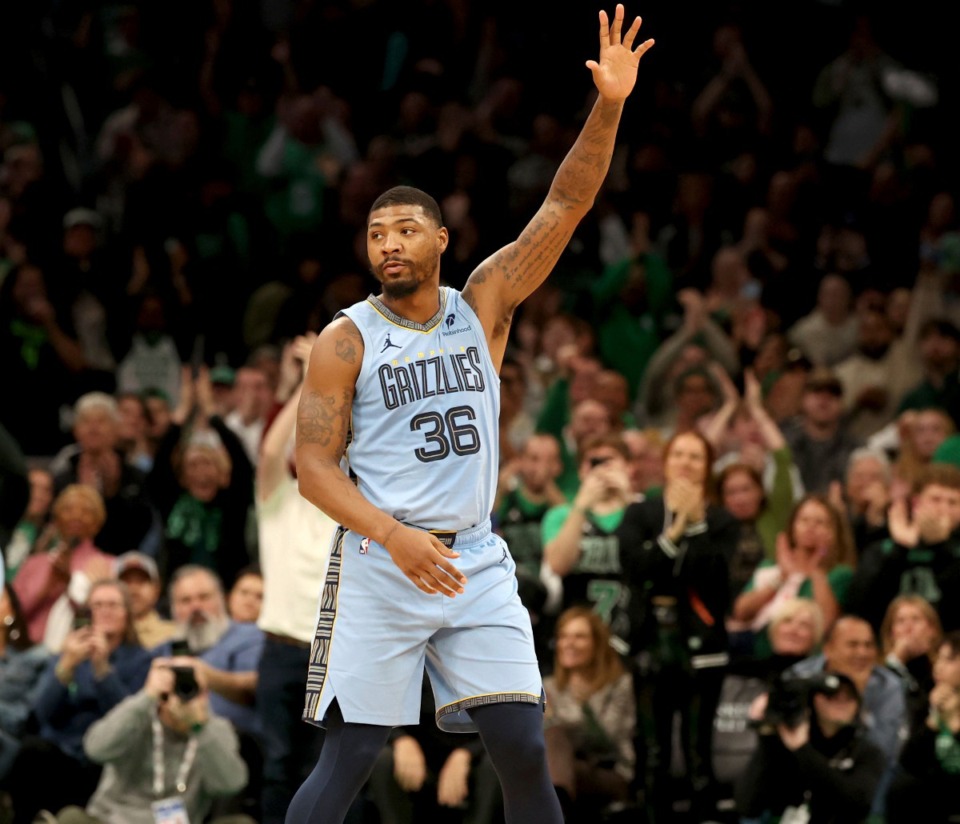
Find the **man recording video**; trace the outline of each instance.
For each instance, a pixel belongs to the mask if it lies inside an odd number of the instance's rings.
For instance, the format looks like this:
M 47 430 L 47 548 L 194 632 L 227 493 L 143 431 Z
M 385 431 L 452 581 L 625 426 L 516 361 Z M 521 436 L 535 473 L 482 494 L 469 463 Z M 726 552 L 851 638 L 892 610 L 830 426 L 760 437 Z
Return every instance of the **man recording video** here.
M 105 766 L 98 786 L 85 811 L 77 807 L 64 808 L 57 817 L 59 824 L 97 824 L 120 820 L 132 824 L 153 824 L 157 821 L 204 821 L 215 798 L 239 792 L 247 782 L 247 768 L 239 753 L 238 737 L 228 720 L 211 715 L 206 682 L 202 671 L 188 666 L 175 666 L 168 660 L 155 658 L 143 689 L 119 704 L 86 732 L 83 748 L 90 759 Z M 175 818 L 174 813 L 187 815 L 186 819 Z
M 779 815 L 781 824 L 854 824 L 866 820 L 887 760 L 879 748 L 867 740 L 859 718 L 861 695 L 853 680 L 840 672 L 825 671 L 807 677 L 786 675 L 776 682 L 768 696 L 761 697 L 750 712 L 760 734 L 759 744 L 735 787 L 735 800 L 744 824 L 767 813 Z

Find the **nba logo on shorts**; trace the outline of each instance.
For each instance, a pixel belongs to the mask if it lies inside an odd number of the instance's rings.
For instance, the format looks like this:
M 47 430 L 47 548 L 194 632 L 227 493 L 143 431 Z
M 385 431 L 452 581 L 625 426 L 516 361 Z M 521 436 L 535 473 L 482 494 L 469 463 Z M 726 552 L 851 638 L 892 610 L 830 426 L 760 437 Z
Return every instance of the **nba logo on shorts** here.
M 360 555 L 366 555 L 368 552 L 370 540 L 369 537 L 363 537 L 360 543 L 359 550 Z

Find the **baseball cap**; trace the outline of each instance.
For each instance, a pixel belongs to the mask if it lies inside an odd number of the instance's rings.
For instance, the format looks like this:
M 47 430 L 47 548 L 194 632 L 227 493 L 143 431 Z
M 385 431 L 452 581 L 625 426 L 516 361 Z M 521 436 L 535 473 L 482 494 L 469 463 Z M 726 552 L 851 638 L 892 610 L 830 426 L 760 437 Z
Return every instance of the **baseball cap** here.
M 159 582 L 160 578 L 157 565 L 153 558 L 139 551 L 130 551 L 119 556 L 116 560 L 115 573 L 117 578 L 122 578 L 123 574 L 131 570 L 139 570 L 143 572 L 154 582 Z
M 845 690 L 857 701 L 861 701 L 861 694 L 854 681 L 848 675 L 834 671 L 824 671 L 811 686 L 811 693 L 820 693 L 831 697 Z
M 828 392 L 837 396 L 842 396 L 843 392 L 843 385 L 839 378 L 829 368 L 819 367 L 812 370 L 808 375 L 805 384 L 805 391 L 816 392 Z
M 235 379 L 235 372 L 231 367 L 224 365 L 213 366 L 209 373 L 210 383 L 228 386 L 233 386 Z
M 99 214 L 95 210 L 84 207 L 78 207 L 68 211 L 63 218 L 63 229 L 69 229 L 77 226 L 84 225 L 89 226 L 95 229 L 99 229 L 102 225 L 102 220 Z

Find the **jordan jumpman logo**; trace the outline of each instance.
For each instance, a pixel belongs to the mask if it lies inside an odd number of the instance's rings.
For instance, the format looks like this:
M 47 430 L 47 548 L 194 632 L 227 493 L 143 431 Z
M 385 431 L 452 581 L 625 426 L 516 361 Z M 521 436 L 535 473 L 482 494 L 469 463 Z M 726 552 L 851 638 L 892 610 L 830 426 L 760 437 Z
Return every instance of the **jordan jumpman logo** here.
M 390 333 L 388 332 L 382 349 L 380 354 L 384 353 L 388 348 L 396 348 L 400 349 L 400 346 L 392 343 L 390 339 Z

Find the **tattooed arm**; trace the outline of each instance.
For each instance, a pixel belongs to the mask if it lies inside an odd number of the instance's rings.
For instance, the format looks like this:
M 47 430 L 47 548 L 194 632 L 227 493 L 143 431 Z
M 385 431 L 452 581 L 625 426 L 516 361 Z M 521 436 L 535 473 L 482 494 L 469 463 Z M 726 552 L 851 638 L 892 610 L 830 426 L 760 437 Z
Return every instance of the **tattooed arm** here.
M 297 415 L 296 462 L 300 494 L 345 528 L 367 537 L 386 548 L 394 562 L 418 588 L 427 593 L 440 593 L 453 597 L 467 580 L 447 559 L 459 557 L 428 533 L 405 526 L 366 500 L 339 464 L 345 452 L 357 377 L 360 371 L 364 345 L 360 332 L 350 318 L 342 317 L 325 326 L 313 347 L 303 384 Z
M 624 8 L 618 4 L 612 26 L 605 11 L 600 12 L 600 61 L 588 61 L 599 96 L 576 141 L 557 171 L 546 200 L 515 242 L 509 244 L 482 263 L 471 275 L 464 290 L 464 297 L 481 319 L 495 364 L 501 363 L 513 314 L 517 306 L 543 282 L 554 267 L 579 222 L 591 207 L 609 168 L 624 102 L 634 87 L 640 58 L 654 43 L 648 39 L 633 50 L 633 44 L 642 22 L 637 17 L 621 39 Z

